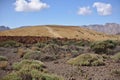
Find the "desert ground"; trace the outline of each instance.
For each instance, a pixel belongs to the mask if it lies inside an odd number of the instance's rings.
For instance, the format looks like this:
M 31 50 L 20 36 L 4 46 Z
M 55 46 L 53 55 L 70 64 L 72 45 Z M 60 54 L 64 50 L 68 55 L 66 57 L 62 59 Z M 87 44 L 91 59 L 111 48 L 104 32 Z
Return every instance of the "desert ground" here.
M 120 44 L 119 35 L 108 35 L 87 29 L 71 26 L 60 26 L 56 27 L 55 25 L 53 26 L 47 25 L 43 27 L 38 26 L 26 27 L 25 27 L 17 29 L 2 31 L 0 33 L 0 80 L 120 80 Z

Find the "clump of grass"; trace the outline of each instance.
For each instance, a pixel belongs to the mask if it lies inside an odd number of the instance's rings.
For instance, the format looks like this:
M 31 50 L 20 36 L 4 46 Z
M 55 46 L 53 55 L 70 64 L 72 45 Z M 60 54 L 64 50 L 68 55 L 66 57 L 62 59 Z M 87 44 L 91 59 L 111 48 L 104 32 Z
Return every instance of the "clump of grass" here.
M 0 56 L 0 69 L 4 69 L 8 66 L 8 62 L 6 57 L 2 56 Z
M 68 60 L 67 64 L 68 63 L 72 65 L 86 66 L 98 66 L 105 65 L 103 57 L 101 55 L 90 53 L 92 54 L 89 53 L 85 53 L 87 54 L 82 54 L 75 58 Z
M 13 69 L 18 70 L 19 70 L 23 68 L 35 69 L 43 71 L 43 70 L 45 66 L 41 61 L 35 60 L 21 60 L 23 61 L 19 62 L 13 64 Z
M 117 62 L 120 62 L 120 52 L 117 53 L 111 57 Z
M 18 47 L 22 46 L 22 43 L 16 42 L 17 41 L 8 40 L 10 41 L 5 41 L 0 43 L 0 47 Z

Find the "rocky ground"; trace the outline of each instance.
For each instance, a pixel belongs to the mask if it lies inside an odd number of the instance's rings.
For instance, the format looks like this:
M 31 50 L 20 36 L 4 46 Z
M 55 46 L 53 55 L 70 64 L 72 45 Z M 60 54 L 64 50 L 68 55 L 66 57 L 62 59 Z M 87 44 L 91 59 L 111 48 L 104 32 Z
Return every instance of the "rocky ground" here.
M 106 65 L 102 66 L 78 66 L 80 67 L 70 65 L 66 63 L 71 57 L 66 57 L 62 58 L 55 60 L 50 61 L 46 60 L 48 61 L 43 61 L 45 64 L 49 72 L 50 73 L 55 74 L 59 76 L 61 76 L 66 80 L 120 80 L 120 75 L 114 74 L 113 71 L 118 70 L 120 70 L 120 63 L 114 62 L 113 60 L 109 59 L 105 61 Z M 4 78 L 3 77 L 11 72 L 12 72 L 12 67 L 10 66 L 14 63 L 22 60 L 23 59 L 19 57 L 17 53 L 17 48 L 5 48 L 1 47 L 0 50 L 0 55 L 3 56 L 7 57 L 9 64 L 7 67 L 8 68 L 2 69 L 0 69 L 0 79 Z

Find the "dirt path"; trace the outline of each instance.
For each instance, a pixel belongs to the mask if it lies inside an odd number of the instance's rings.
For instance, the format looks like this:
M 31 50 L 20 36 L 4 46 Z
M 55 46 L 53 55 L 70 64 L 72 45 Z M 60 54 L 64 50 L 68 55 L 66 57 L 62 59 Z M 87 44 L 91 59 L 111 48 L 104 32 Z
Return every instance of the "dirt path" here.
M 49 31 L 49 33 L 53 34 L 54 37 L 58 37 L 61 38 L 63 37 L 57 33 L 51 28 L 46 26 L 45 28 Z

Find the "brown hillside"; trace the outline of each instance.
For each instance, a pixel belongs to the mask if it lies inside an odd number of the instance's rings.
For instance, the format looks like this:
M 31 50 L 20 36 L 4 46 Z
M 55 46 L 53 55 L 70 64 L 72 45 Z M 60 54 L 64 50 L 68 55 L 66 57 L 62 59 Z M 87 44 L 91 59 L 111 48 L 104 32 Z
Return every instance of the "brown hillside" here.
M 69 39 L 74 38 L 80 39 L 91 40 L 100 40 L 113 39 L 120 40 L 120 37 L 118 36 L 108 35 L 96 32 L 97 31 L 90 30 L 88 29 L 75 26 L 63 26 L 51 25 L 47 25 L 45 26 L 35 26 L 29 27 L 19 28 L 11 30 L 2 31 L 0 32 L 0 36 L 43 36 L 54 37 L 67 38 L 71 38 Z

